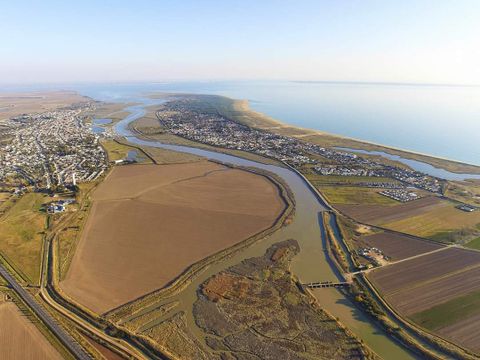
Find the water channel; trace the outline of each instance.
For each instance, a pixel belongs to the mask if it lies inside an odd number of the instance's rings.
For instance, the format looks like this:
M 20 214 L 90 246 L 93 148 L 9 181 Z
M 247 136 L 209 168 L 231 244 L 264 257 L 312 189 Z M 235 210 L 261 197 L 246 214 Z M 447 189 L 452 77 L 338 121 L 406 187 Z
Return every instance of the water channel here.
M 471 179 L 480 179 L 480 174 L 457 173 L 451 172 L 445 169 L 435 167 L 427 163 L 416 160 L 406 158 L 396 155 L 391 154 L 381 151 L 372 151 L 357 149 L 341 147 L 336 147 L 337 150 L 356 153 L 361 154 L 374 155 L 378 155 L 386 158 L 392 160 L 400 162 L 408 166 L 414 170 L 439 178 L 447 180 L 456 181 L 463 181 Z
M 261 256 L 274 243 L 288 239 L 296 239 L 300 245 L 300 253 L 293 259 L 291 271 L 303 282 L 328 281 L 337 281 L 337 275 L 328 260 L 322 235 L 324 232 L 319 223 L 319 214 L 328 207 L 319 200 L 301 177 L 292 170 L 278 166 L 265 164 L 217 152 L 190 147 L 167 144 L 156 141 L 150 141 L 139 138 L 129 130 L 128 124 L 146 114 L 145 106 L 153 105 L 151 98 L 142 105 L 136 105 L 125 108 L 130 114 L 114 126 L 116 134 L 127 137 L 130 142 L 140 145 L 155 147 L 192 154 L 234 165 L 259 168 L 274 173 L 283 179 L 291 189 L 295 197 L 296 205 L 294 220 L 287 226 L 282 228 L 268 237 L 237 253 L 229 259 L 210 266 L 197 277 L 179 294 L 173 296 L 164 302 L 179 300 L 179 309 L 184 310 L 187 315 L 188 327 L 201 339 L 201 331 L 195 324 L 192 314 L 192 306 L 196 299 L 196 290 L 200 284 L 214 274 L 247 258 Z M 364 314 L 357 308 L 339 290 L 331 289 L 316 289 L 314 293 L 322 307 L 335 316 L 361 339 L 382 358 L 391 360 L 402 359 L 413 359 L 418 358 L 389 337 Z

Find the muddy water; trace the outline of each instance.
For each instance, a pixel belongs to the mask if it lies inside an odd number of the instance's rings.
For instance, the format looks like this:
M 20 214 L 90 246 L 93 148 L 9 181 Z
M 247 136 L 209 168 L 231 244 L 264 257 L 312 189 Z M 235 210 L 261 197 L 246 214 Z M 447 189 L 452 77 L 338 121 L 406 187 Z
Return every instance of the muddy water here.
M 146 113 L 142 105 L 125 108 L 131 114 L 114 126 L 117 134 L 127 137 L 129 141 L 141 145 L 145 145 L 198 155 L 211 159 L 240 166 L 246 166 L 258 168 L 277 174 L 288 184 L 294 195 L 296 203 L 295 217 L 292 223 L 244 250 L 237 253 L 231 258 L 218 264 L 211 265 L 204 271 L 182 292 L 164 301 L 165 303 L 175 300 L 181 301 L 178 309 L 185 310 L 190 329 L 202 340 L 201 331 L 197 328 L 192 315 L 192 306 L 196 299 L 196 290 L 200 284 L 212 275 L 247 258 L 261 256 L 269 246 L 277 242 L 292 238 L 299 242 L 301 250 L 299 254 L 294 258 L 291 270 L 302 282 L 325 281 L 336 281 L 337 276 L 328 261 L 324 247 L 324 242 L 318 220 L 318 214 L 326 209 L 325 205 L 315 196 L 300 176 L 288 169 L 272 165 L 267 165 L 225 154 L 190 147 L 165 144 L 155 141 L 148 141 L 135 137 L 128 129 L 128 124 Z M 370 322 L 368 318 L 352 304 L 340 292 L 333 289 L 318 289 L 314 293 L 323 308 L 336 317 L 366 343 L 373 350 L 384 359 L 412 359 L 416 357 L 385 335 L 382 330 Z

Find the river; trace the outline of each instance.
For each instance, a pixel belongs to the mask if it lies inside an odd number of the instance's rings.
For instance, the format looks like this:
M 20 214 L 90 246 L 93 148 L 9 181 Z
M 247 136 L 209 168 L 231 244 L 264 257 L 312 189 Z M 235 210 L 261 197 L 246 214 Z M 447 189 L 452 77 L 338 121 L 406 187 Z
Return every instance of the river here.
M 138 98 L 134 101 L 144 101 L 143 105 L 129 106 L 125 110 L 131 113 L 115 125 L 115 132 L 119 135 L 127 137 L 130 142 L 140 145 L 150 146 L 198 155 L 206 158 L 236 165 L 259 168 L 274 173 L 283 179 L 291 189 L 294 195 L 296 203 L 295 215 L 292 223 L 264 239 L 237 253 L 230 258 L 217 264 L 210 266 L 197 277 L 179 294 L 173 296 L 165 301 L 178 300 L 182 309 L 186 312 L 189 326 L 196 335 L 202 334 L 193 320 L 192 307 L 196 297 L 196 290 L 201 283 L 214 274 L 247 258 L 261 256 L 271 244 L 291 238 L 296 239 L 300 245 L 300 253 L 293 259 L 291 271 L 303 282 L 330 281 L 337 280 L 336 272 L 329 262 L 326 254 L 324 241 L 318 219 L 321 212 L 326 210 L 327 206 L 318 199 L 303 179 L 290 169 L 273 165 L 269 165 L 221 153 L 190 147 L 167 144 L 156 141 L 149 141 L 136 137 L 128 128 L 128 124 L 141 117 L 145 114 L 144 106 L 153 104 L 152 100 L 143 100 Z M 389 337 L 362 312 L 349 301 L 341 292 L 335 289 L 317 289 L 314 293 L 322 307 L 338 318 L 383 359 L 415 359 L 416 357 Z

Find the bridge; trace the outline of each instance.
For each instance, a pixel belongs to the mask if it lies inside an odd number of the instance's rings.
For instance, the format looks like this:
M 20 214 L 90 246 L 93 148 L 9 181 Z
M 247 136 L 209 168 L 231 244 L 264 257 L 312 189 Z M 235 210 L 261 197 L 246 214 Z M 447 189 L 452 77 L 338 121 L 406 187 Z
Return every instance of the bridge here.
M 347 287 L 351 285 L 350 284 L 349 282 L 338 282 L 327 281 L 323 282 L 314 282 L 303 284 L 302 285 L 308 288 L 332 288 L 330 287 L 337 288 Z

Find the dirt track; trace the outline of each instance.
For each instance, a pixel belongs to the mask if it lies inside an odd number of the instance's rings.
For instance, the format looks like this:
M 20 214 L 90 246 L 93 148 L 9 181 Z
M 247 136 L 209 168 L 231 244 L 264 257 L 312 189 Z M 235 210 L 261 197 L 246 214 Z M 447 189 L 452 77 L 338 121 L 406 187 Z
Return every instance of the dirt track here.
M 274 184 L 261 176 L 203 161 L 191 164 L 171 165 L 140 165 L 117 167 L 113 171 L 94 193 L 91 212 L 70 269 L 61 286 L 68 295 L 82 304 L 97 312 L 101 313 L 163 286 L 175 278 L 190 265 L 204 258 L 247 238 L 272 225 L 285 207 Z

